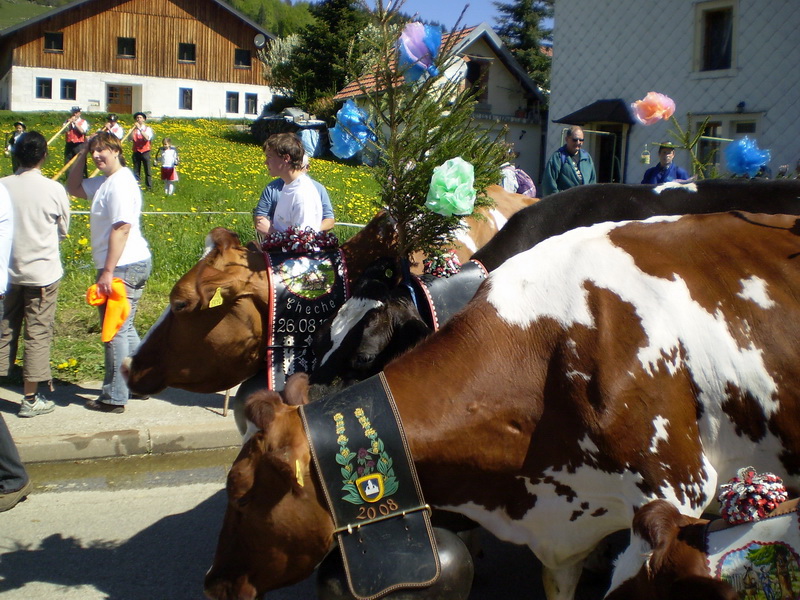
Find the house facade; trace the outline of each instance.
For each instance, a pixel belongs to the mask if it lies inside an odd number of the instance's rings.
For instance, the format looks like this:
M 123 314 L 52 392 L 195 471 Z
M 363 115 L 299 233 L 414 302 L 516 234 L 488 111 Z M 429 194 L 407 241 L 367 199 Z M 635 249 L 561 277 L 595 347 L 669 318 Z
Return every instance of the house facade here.
M 776 174 L 780 165 L 788 164 L 792 170 L 800 156 L 800 68 L 800 43 L 797 36 L 800 24 L 797 0 L 673 0 L 656 4 L 635 0 L 556 0 L 550 119 L 547 128 L 547 157 L 563 143 L 563 130 L 573 123 L 585 127 L 585 148 L 593 155 L 600 182 L 619 181 L 638 184 L 647 168 L 657 163 L 658 142 L 671 139 L 672 124 L 667 121 L 644 127 L 633 119 L 628 106 L 652 90 L 671 97 L 676 105 L 675 117 L 682 128 L 696 129 L 708 117 L 707 139 L 701 140 L 698 149 L 700 157 L 716 163 L 721 174 L 726 174 L 723 151 L 728 141 L 746 135 L 757 142 L 759 148 L 771 150 L 770 168 Z M 679 150 L 674 161 L 690 171 L 689 155 Z M 650 165 L 644 164 L 645 149 L 652 156 Z
M 74 105 L 82 106 L 83 111 L 129 113 L 141 111 L 153 116 L 255 118 L 272 98 L 272 93 L 264 83 L 261 64 L 256 54 L 271 35 L 221 0 L 79 0 L 0 32 L 0 108 L 15 111 L 67 111 Z
M 486 23 L 451 34 L 460 36 L 453 51 L 459 58 L 444 74 L 453 81 L 461 80 L 464 86 L 475 86 L 478 90 L 478 102 L 475 109 L 475 119 L 480 126 L 490 131 L 499 133 L 506 127 L 505 141 L 512 146 L 519 155 L 515 163 L 535 179 L 539 177 L 542 133 L 540 110 L 543 103 L 541 94 L 536 85 L 506 48 L 499 37 Z M 365 77 L 358 81 L 352 82 L 336 95 L 337 100 L 352 98 L 358 103 L 363 89 L 374 89 L 374 80 Z M 442 42 L 447 43 L 447 35 Z

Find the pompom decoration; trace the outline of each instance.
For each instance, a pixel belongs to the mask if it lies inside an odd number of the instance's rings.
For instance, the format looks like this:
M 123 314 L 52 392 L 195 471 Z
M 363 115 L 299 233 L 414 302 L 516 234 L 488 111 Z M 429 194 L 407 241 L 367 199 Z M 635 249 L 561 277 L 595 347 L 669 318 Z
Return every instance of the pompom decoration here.
M 279 252 L 308 253 L 332 250 L 339 247 L 339 242 L 336 235 L 330 232 L 317 232 L 309 227 L 302 229 L 295 227 L 289 227 L 285 232 L 273 232 L 268 235 L 261 247 L 264 252 Z
M 425 207 L 438 214 L 448 217 L 454 215 L 468 215 L 473 212 L 476 195 L 474 187 L 474 167 L 460 157 L 456 157 L 447 161 L 442 165 L 435 167 L 426 200 Z
M 787 492 L 780 478 L 772 473 L 757 474 L 754 467 L 750 466 L 739 470 L 736 477 L 732 479 L 726 484 L 721 485 L 718 499 L 721 505 L 721 514 L 730 524 L 738 524 L 756 521 L 765 517 L 781 503 L 787 499 Z
M 755 140 L 751 140 L 746 136 L 739 140 L 730 144 L 726 147 L 724 152 L 726 157 L 727 168 L 736 175 L 754 177 L 762 166 L 769 162 L 770 158 L 770 154 L 769 150 L 763 150 L 759 149 Z
M 461 271 L 461 263 L 453 249 L 444 251 L 440 254 L 424 259 L 423 264 L 424 273 L 438 277 L 442 277 L 446 278 Z
M 663 94 L 651 91 L 646 95 L 644 99 L 633 102 L 631 106 L 634 115 L 639 122 L 644 125 L 651 125 L 659 121 L 670 118 L 675 113 L 675 103 L 671 98 Z
M 432 64 L 438 54 L 442 38 L 442 28 L 423 24 L 419 22 L 414 22 L 406 25 L 398 42 L 399 66 L 404 75 L 406 82 L 415 82 L 425 73 L 435 77 L 440 71 Z
M 336 124 L 329 132 L 332 153 L 340 159 L 348 159 L 364 148 L 368 141 L 375 139 L 368 125 L 368 114 L 357 106 L 352 100 L 348 100 L 336 114 Z

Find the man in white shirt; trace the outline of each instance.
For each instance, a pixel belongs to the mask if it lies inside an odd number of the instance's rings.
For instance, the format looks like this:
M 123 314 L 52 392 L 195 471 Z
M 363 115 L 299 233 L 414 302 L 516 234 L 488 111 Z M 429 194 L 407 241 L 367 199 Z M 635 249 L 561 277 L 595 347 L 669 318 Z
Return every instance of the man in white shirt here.
M 15 225 L 12 251 L 8 271 L 10 283 L 4 302 L 5 315 L 0 328 L 0 375 L 8 376 L 15 362 L 19 340 L 24 325 L 23 387 L 24 395 L 18 416 L 31 417 L 52 412 L 55 404 L 37 391 L 39 383 L 44 382 L 52 386 L 50 355 L 60 281 L 63 275 L 59 244 L 67 235 L 70 218 L 70 207 L 68 197 L 62 185 L 43 176 L 40 169 L 47 157 L 47 141 L 41 133 L 31 130 L 16 143 L 20 167 L 15 174 L 1 180 L 9 192 L 13 204 Z
M 279 177 L 285 182 L 279 196 L 269 232 L 276 231 L 282 232 L 291 227 L 302 229 L 309 228 L 320 232 L 322 219 L 322 207 L 320 194 L 307 174 L 303 166 L 304 149 L 300 140 L 296 135 L 289 133 L 271 135 L 264 144 L 264 149 L 266 158 L 265 163 L 272 177 Z

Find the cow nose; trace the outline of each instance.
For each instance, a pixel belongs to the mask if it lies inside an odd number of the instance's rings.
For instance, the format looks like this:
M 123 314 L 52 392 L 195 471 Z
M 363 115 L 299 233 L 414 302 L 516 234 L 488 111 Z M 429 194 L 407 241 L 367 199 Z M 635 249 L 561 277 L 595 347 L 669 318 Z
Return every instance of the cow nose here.
M 129 380 L 130 372 L 131 372 L 130 365 L 131 367 L 132 358 L 129 356 L 124 359 L 122 364 L 120 368 L 120 372 L 126 382 Z

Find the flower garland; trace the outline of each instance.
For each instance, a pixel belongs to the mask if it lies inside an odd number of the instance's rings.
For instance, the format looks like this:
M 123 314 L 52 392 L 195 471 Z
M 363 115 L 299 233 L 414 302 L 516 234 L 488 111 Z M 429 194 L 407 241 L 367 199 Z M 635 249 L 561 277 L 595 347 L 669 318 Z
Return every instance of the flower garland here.
M 440 277 L 449 277 L 460 272 L 462 266 L 454 250 L 450 249 L 433 256 L 423 259 L 423 265 L 424 273 Z
M 753 466 L 740 469 L 737 473 L 737 477 L 732 478 L 729 483 L 721 485 L 718 499 L 721 504 L 721 514 L 729 523 L 734 524 L 756 521 L 765 517 L 781 503 L 787 499 L 787 492 L 780 478 L 772 473 L 757 474 Z
M 333 232 L 318 232 L 309 227 L 302 229 L 295 227 L 289 227 L 286 231 L 270 233 L 262 244 L 262 250 L 266 252 L 282 252 L 309 253 L 335 249 L 339 247 L 339 240 Z

